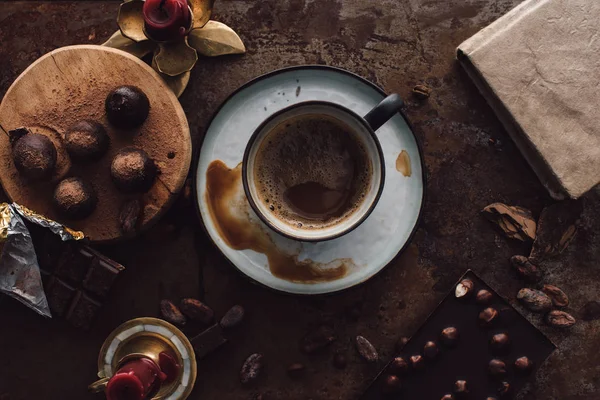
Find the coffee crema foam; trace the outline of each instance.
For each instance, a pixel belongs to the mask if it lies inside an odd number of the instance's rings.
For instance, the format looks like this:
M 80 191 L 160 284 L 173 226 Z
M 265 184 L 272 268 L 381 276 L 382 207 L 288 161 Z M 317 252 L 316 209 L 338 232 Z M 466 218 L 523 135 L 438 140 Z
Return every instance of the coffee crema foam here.
M 305 229 L 321 229 L 333 226 L 350 217 L 362 204 L 371 184 L 372 167 L 363 144 L 345 123 L 327 115 L 304 115 L 288 119 L 268 132 L 256 154 L 254 174 L 259 201 L 263 202 L 275 217 L 289 225 Z

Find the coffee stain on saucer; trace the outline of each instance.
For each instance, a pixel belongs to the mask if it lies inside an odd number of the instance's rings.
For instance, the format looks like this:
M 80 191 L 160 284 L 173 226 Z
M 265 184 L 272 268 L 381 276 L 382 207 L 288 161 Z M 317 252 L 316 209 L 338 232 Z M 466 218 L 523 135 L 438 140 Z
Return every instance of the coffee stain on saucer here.
M 396 160 L 396 167 L 397 171 L 401 173 L 406 177 L 410 177 L 412 173 L 410 156 L 409 155 L 406 150 L 402 150 L 398 156 Z
M 298 283 L 317 283 L 334 281 L 343 277 L 354 264 L 351 259 L 339 259 L 326 263 L 321 263 L 310 260 L 299 260 L 298 254 L 289 254 L 278 248 L 264 228 L 257 222 L 253 222 L 249 216 L 249 204 L 245 201 L 242 208 L 234 207 L 242 184 L 241 179 L 242 163 L 231 170 L 222 160 L 214 160 L 209 166 L 207 172 L 207 184 L 205 197 L 211 218 L 221 237 L 228 246 L 236 250 L 253 250 L 263 254 L 267 257 L 270 271 L 275 277 Z

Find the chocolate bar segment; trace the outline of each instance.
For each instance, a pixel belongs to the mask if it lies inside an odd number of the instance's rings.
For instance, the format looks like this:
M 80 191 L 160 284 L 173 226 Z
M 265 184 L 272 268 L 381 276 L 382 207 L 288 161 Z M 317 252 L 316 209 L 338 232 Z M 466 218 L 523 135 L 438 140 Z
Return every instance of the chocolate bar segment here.
M 451 393 L 457 400 L 467 390 L 469 399 L 501 398 L 505 399 L 513 397 L 533 375 L 524 374 L 515 367 L 516 360 L 526 357 L 531 373 L 554 351 L 555 347 L 543 334 L 471 271 L 468 271 L 459 281 L 457 285 L 466 280 L 473 282 L 473 292 L 477 293 L 483 289 L 492 293 L 492 297 L 484 304 L 478 303 L 476 297 L 466 298 L 457 298 L 455 294 L 456 284 L 423 325 L 401 350 L 400 356 L 407 360 L 412 356 L 423 354 L 426 343 L 440 339 L 441 345 L 435 358 L 425 360 L 424 367 L 418 371 L 413 368 L 406 374 L 400 376 L 393 361 L 384 369 L 363 395 L 362 400 L 387 399 L 404 399 L 439 400 Z M 479 316 L 482 311 L 489 307 L 499 311 L 492 326 L 482 325 Z M 397 392 L 390 393 L 386 380 L 391 374 L 399 377 L 401 381 L 401 389 Z M 506 368 L 502 370 L 501 379 L 490 372 L 490 362 L 494 365 L 502 363 Z M 496 341 L 504 343 L 499 353 Z
M 75 295 L 76 290 L 57 277 L 51 277 L 46 289 L 47 300 L 52 314 L 58 316 L 63 316 L 66 312 L 71 303 L 71 302 Z
M 83 281 L 83 288 L 92 293 L 102 298 L 104 298 L 108 293 L 110 289 L 123 267 L 118 264 L 115 267 L 116 262 L 111 264 L 112 260 L 108 260 L 104 258 L 97 258 L 96 261 L 91 264 Z
M 94 256 L 87 248 L 80 246 L 75 242 L 67 244 L 60 258 L 57 266 L 53 273 L 73 284 L 81 283 L 94 262 L 95 261 Z
M 66 318 L 74 327 L 88 330 L 91 326 L 98 312 L 101 307 L 100 303 L 94 300 L 81 291 L 78 291 L 73 300 L 67 313 Z

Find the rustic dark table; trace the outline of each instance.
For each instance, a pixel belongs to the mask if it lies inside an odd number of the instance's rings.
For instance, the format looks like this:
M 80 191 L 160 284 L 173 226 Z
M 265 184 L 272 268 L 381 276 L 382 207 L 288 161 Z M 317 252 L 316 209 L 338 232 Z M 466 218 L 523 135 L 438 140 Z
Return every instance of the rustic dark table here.
M 219 316 L 236 303 L 247 308 L 247 319 L 225 347 L 198 362 L 199 373 L 192 399 L 253 399 L 262 393 L 264 399 L 356 399 L 391 355 L 399 336 L 410 336 L 467 267 L 474 270 L 513 303 L 520 284 L 508 266 L 509 256 L 528 253 L 527 245 L 506 240 L 478 214 L 487 204 L 498 201 L 530 208 L 535 215 L 552 202 L 488 106 L 454 59 L 455 46 L 521 2 L 516 0 L 222 0 L 217 2 L 214 19 L 227 23 L 240 34 L 248 48 L 247 55 L 200 60 L 181 99 L 196 147 L 216 107 L 236 88 L 253 77 L 281 67 L 303 64 L 323 64 L 346 68 L 407 99 L 406 111 L 422 144 L 427 168 L 427 199 L 422 220 L 412 244 L 403 256 L 366 284 L 337 295 L 315 298 L 301 298 L 277 294 L 252 284 L 238 274 L 213 247 L 201 231 L 192 206 L 181 201 L 154 229 L 135 241 L 102 249 L 128 267 L 90 333 L 78 331 L 57 320 L 45 320 L 7 297 L 0 302 L 0 400 L 37 399 L 94 399 L 85 389 L 96 377 L 96 357 L 105 336 L 120 323 L 138 316 L 156 316 L 159 299 L 201 295 Z M 116 29 L 117 1 L 0 1 L 0 96 L 29 64 L 45 53 L 64 45 L 104 42 Z M 546 328 L 537 316 L 525 314 L 559 346 L 519 398 L 523 399 L 600 399 L 600 321 L 580 321 L 569 333 Z M 558 260 L 545 266 L 549 281 L 562 287 L 571 297 L 573 315 L 580 316 L 582 307 L 590 300 L 600 300 L 600 190 L 594 190 L 582 199 L 584 210 L 577 238 Z M 339 338 L 328 352 L 307 357 L 298 351 L 298 341 L 308 330 L 324 321 L 333 324 Z M 266 374 L 256 388 L 241 387 L 238 375 L 243 360 L 251 353 L 263 352 L 268 364 Z M 369 366 L 358 358 L 351 341 L 358 333 L 370 339 L 380 351 L 381 362 Z M 430 100 L 420 103 L 411 98 L 411 87 L 422 82 L 434 89 Z M 307 364 L 307 375 L 295 382 L 286 376 L 286 366 L 294 361 Z M 333 368 L 330 357 L 335 349 L 347 353 L 349 366 L 342 371 Z

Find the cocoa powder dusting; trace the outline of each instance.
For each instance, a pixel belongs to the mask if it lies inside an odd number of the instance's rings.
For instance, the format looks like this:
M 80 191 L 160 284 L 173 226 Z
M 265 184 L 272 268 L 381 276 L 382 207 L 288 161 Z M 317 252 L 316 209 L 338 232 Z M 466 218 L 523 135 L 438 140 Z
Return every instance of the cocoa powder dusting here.
M 248 203 L 245 203 L 245 209 L 244 216 L 235 215 L 232 211 L 231 203 L 241 187 L 241 162 L 235 169 L 230 169 L 220 160 L 215 160 L 208 166 L 207 175 L 206 200 L 212 220 L 220 235 L 224 239 L 228 246 L 236 250 L 253 250 L 267 256 L 270 271 L 276 277 L 294 282 L 305 283 L 313 283 L 333 281 L 342 278 L 353 264 L 352 259 L 340 259 L 327 263 L 320 263 L 309 260 L 299 260 L 297 254 L 288 254 L 278 249 L 267 232 L 258 224 L 251 221 L 248 215 Z

